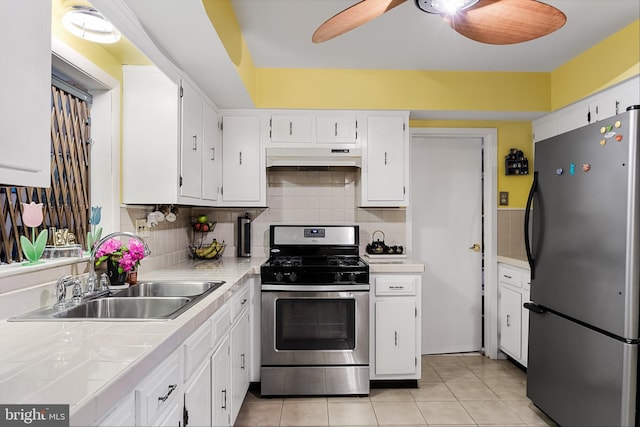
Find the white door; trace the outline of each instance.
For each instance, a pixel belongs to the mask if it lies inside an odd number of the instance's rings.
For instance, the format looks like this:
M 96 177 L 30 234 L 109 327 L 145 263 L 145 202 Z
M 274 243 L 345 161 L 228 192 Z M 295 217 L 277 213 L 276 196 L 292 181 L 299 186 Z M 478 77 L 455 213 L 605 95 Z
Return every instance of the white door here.
M 411 181 L 413 258 L 425 262 L 425 270 L 423 274 L 422 313 L 422 354 L 431 354 L 474 351 L 481 351 L 482 343 L 482 177 L 482 139 L 473 137 L 445 138 L 439 137 L 413 138 L 411 150 Z

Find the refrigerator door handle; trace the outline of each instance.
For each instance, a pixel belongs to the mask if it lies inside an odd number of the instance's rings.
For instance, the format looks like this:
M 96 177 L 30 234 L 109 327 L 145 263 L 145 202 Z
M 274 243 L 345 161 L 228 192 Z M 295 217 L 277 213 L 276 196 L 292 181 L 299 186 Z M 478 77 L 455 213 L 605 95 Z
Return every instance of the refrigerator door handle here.
M 525 308 L 537 314 L 543 314 L 547 312 L 547 310 L 541 306 L 538 305 L 534 303 L 528 302 L 523 304 L 524 308 Z
M 534 195 L 537 189 L 537 184 L 538 172 L 534 171 L 533 177 L 533 181 L 530 189 L 527 201 L 525 210 L 524 223 L 524 241 L 527 259 L 530 267 L 530 277 L 532 281 L 535 277 L 535 261 L 532 255 L 529 233 L 530 213 Z

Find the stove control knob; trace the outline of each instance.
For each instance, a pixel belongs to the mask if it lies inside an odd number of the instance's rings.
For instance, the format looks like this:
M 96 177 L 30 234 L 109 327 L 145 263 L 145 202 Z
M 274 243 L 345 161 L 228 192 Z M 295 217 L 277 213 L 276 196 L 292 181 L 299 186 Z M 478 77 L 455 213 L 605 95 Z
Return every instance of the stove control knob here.
M 284 278 L 284 276 L 282 272 L 279 272 L 275 273 L 275 280 L 279 282 L 282 282 Z
M 342 279 L 342 273 L 338 272 L 335 272 L 334 277 L 335 282 L 340 282 Z
M 353 273 L 353 272 L 349 274 L 349 281 L 351 282 L 355 282 L 356 280 L 356 273 Z
M 297 276 L 295 272 L 291 272 L 289 276 L 289 280 L 292 282 L 295 282 L 297 280 Z

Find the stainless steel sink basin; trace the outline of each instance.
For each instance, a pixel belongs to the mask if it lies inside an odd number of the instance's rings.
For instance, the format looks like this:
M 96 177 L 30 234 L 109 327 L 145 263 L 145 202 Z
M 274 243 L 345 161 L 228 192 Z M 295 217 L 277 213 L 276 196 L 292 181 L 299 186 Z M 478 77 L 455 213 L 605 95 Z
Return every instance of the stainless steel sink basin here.
M 210 293 L 225 283 L 224 281 L 209 281 L 205 282 L 193 281 L 155 281 L 151 282 L 141 282 L 136 285 L 115 293 L 114 296 L 119 297 L 177 297 L 181 296 L 188 297 L 193 297 L 201 295 L 205 293 Z
M 147 320 L 161 320 L 174 319 L 205 297 L 223 285 L 225 281 L 154 281 L 152 282 L 142 282 L 125 290 L 119 291 L 110 296 L 86 300 L 77 305 L 62 309 L 50 307 L 43 308 L 9 318 L 8 321 L 48 321 L 111 320 L 115 321 L 128 320 L 134 321 Z
M 63 311 L 53 314 L 53 318 L 84 318 L 93 319 L 98 318 L 105 319 L 161 319 L 174 318 L 178 314 L 179 310 L 187 305 L 191 300 L 185 297 L 160 298 L 118 297 L 107 297 L 88 301 Z

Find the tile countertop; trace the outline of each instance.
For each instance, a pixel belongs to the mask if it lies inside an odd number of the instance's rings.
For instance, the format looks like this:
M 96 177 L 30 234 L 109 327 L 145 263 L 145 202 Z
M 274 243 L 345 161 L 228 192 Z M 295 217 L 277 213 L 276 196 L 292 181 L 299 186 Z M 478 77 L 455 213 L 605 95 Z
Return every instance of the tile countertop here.
M 530 269 L 530 267 L 527 261 L 503 256 L 497 256 L 497 262 L 506 264 L 528 270 Z
M 94 425 L 124 396 L 123 391 L 131 390 L 168 356 L 233 294 L 244 277 L 259 273 L 259 265 L 266 259 L 229 257 L 218 261 L 189 261 L 167 268 L 140 274 L 139 280 L 181 279 L 192 280 L 226 280 L 225 284 L 174 320 L 150 321 L 9 322 L 0 320 L 0 401 L 4 404 L 24 403 L 29 404 L 70 404 L 70 425 Z
M 123 396 L 123 390 L 131 390 L 168 356 L 227 300 L 233 295 L 240 281 L 248 276 L 259 274 L 259 266 L 267 259 L 227 257 L 217 261 L 188 261 L 166 268 L 140 274 L 139 280 L 183 279 L 188 280 L 226 280 L 225 284 L 174 320 L 158 321 L 140 321 L 16 322 L 0 321 L 0 401 L 4 404 L 20 403 L 33 404 L 70 404 L 71 425 L 91 425 L 97 423 Z M 395 261 L 387 263 L 371 263 L 370 273 L 416 273 L 424 271 L 424 265 L 410 260 Z

